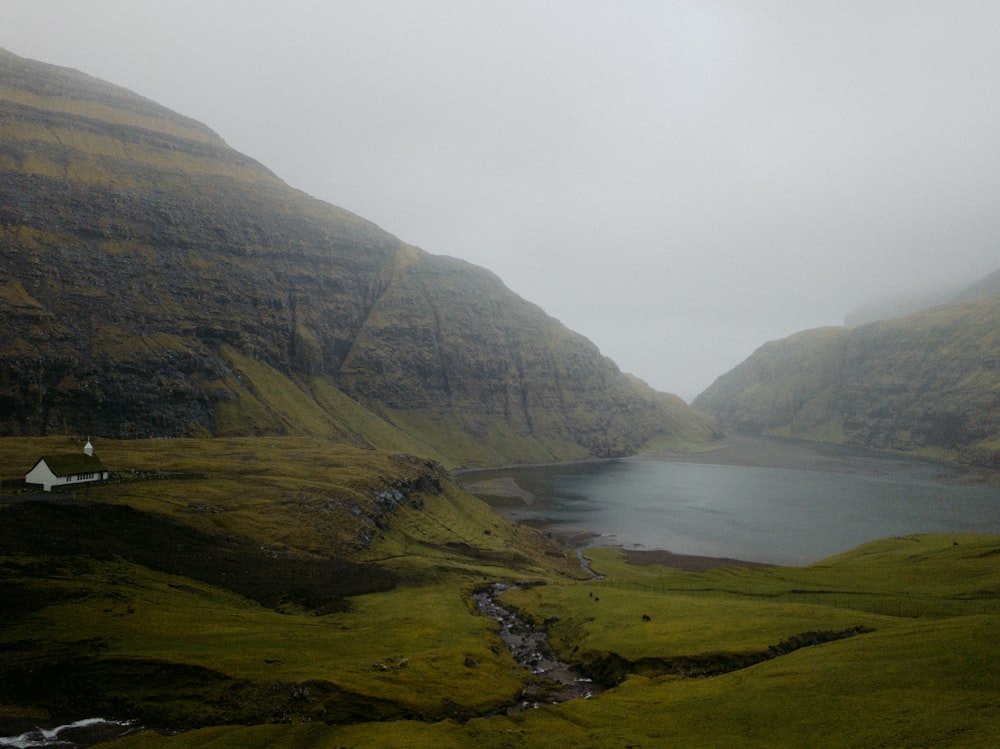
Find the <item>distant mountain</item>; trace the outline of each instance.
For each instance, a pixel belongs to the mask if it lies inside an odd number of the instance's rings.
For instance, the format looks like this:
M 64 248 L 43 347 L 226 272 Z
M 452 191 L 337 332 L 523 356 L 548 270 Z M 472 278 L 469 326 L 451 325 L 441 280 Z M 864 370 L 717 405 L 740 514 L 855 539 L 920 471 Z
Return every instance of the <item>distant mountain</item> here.
M 992 273 L 963 290 L 956 298 L 956 300 L 969 299 L 997 294 L 1000 294 L 1000 268 Z
M 967 287 L 955 285 L 922 290 L 887 298 L 858 307 L 846 315 L 844 323 L 846 327 L 857 327 L 868 323 L 902 317 L 931 307 L 954 303 L 963 300 L 1000 293 L 1000 269 L 994 272 Z
M 858 327 L 869 323 L 901 317 L 927 308 L 957 301 L 960 292 L 958 287 L 919 291 L 887 298 L 862 305 L 854 309 L 845 316 L 844 323 L 845 327 Z
M 1000 273 L 993 274 L 953 303 L 925 309 L 906 316 L 849 329 L 827 328 L 807 331 L 762 346 L 744 362 L 719 378 L 693 404 L 717 417 L 724 428 L 842 442 L 875 448 L 912 451 L 1000 469 L 1000 289 L 996 289 Z
M 0 52 L 0 354 L 0 434 L 68 433 L 124 437 L 199 435 L 305 434 L 429 455 L 456 466 L 625 455 L 655 437 L 702 441 L 713 434 L 712 420 L 626 376 L 590 342 L 510 291 L 493 273 L 458 260 L 435 256 L 406 244 L 357 216 L 292 189 L 255 161 L 234 151 L 207 127 L 127 91 L 79 73 Z

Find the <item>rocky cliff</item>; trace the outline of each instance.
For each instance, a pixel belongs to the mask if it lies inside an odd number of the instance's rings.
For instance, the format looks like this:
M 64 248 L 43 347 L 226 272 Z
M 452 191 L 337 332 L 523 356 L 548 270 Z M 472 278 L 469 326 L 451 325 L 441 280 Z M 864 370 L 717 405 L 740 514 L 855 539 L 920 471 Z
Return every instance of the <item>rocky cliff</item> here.
M 702 441 L 714 433 L 711 420 L 627 377 L 591 343 L 508 290 L 494 274 L 457 260 L 435 256 L 406 244 L 359 217 L 292 189 L 255 161 L 234 151 L 206 127 L 129 92 L 70 70 L 49 66 L 0 51 L 0 378 L 0 434 L 75 433 L 120 437 L 261 434 L 306 434 L 427 454 L 451 465 L 477 465 L 626 454 L 656 436 Z
M 990 293 L 998 274 L 993 274 L 954 302 L 901 317 L 851 329 L 829 328 L 808 331 L 762 346 L 744 362 L 720 378 L 693 403 L 716 416 L 725 427 L 739 431 L 762 432 L 843 442 L 881 449 L 915 451 L 1000 469 L 1000 293 Z

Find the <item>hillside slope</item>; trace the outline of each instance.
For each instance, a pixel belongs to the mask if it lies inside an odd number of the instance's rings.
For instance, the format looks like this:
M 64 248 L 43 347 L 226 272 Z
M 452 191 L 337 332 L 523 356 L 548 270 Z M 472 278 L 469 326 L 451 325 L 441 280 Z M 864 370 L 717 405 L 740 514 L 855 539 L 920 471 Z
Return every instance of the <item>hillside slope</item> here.
M 432 461 L 309 437 L 272 437 L 100 441 L 101 456 L 114 471 L 111 482 L 42 497 L 26 494 L 0 500 L 0 737 L 98 714 L 130 716 L 151 725 L 197 725 L 286 721 L 292 717 L 337 723 L 419 716 L 442 718 L 491 712 L 510 702 L 533 676 L 515 667 L 496 643 L 492 620 L 477 614 L 471 593 L 485 582 L 520 579 L 579 579 L 585 576 L 574 553 L 541 531 L 517 525 L 464 492 Z M 80 448 L 70 437 L 0 438 L 0 466 L 20 465 L 27 456 Z M 391 653 L 401 653 L 383 666 L 373 668 Z M 0 746 L 25 744 L 0 738 Z
M 361 218 L 292 189 L 254 160 L 235 152 L 206 127 L 134 94 L 81 74 L 0 52 L 0 326 L 0 433 L 11 435 L 74 433 L 119 437 L 198 435 L 304 434 L 421 453 L 455 466 L 618 455 L 634 451 L 655 436 L 697 441 L 712 437 L 712 421 L 628 378 L 590 342 L 515 295 L 487 270 L 411 247 Z
M 1000 294 L 972 295 L 957 302 L 853 329 L 829 328 L 807 331 L 762 346 L 740 365 L 722 376 L 693 403 L 716 416 L 725 427 L 738 431 L 768 433 L 842 442 L 880 449 L 911 450 L 995 468 L 1000 467 Z

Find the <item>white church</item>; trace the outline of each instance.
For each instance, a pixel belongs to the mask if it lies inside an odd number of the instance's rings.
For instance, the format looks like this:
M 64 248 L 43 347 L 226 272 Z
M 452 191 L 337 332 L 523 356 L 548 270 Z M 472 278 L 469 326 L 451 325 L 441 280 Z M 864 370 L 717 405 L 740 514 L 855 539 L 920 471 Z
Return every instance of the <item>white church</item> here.
M 81 453 L 68 453 L 43 456 L 25 476 L 25 482 L 29 484 L 40 484 L 45 492 L 50 492 L 54 486 L 71 485 L 108 479 L 109 473 L 95 453 L 89 438 Z

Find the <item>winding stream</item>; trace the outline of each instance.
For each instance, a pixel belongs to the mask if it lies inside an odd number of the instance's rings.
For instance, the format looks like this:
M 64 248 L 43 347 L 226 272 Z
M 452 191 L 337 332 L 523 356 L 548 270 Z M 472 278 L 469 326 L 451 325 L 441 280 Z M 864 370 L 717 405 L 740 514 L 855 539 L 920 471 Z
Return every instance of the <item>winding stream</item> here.
M 549 645 L 547 635 L 533 626 L 513 612 L 499 604 L 497 600 L 503 593 L 516 587 L 495 583 L 474 595 L 479 611 L 500 624 L 499 634 L 517 663 L 533 672 L 537 681 L 522 692 L 517 703 L 507 709 L 511 713 L 537 707 L 542 704 L 563 702 L 571 699 L 588 698 L 604 690 L 590 679 L 583 677 L 569 665 L 559 660 Z

